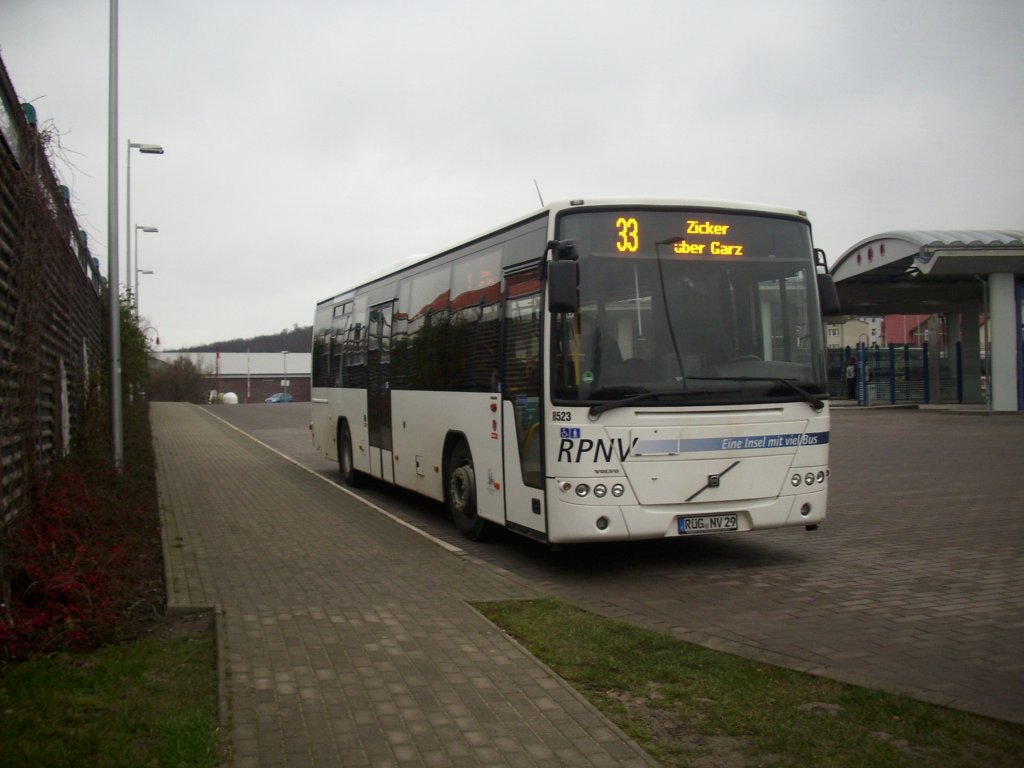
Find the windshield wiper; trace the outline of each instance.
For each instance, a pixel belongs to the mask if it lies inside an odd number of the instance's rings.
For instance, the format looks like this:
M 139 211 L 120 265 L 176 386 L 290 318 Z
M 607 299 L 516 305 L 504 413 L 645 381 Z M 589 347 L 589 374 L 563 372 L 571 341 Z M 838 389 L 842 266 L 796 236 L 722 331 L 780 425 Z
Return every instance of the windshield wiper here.
M 737 390 L 705 390 L 679 389 L 681 390 L 646 391 L 627 397 L 615 400 L 608 400 L 590 407 L 588 414 L 591 419 L 595 419 L 604 412 L 637 403 L 649 399 L 655 399 L 667 396 L 673 396 L 678 397 L 694 395 L 708 395 Z
M 732 376 L 728 377 L 696 377 L 692 376 L 688 378 L 704 381 L 725 381 L 748 382 L 771 382 L 781 384 L 791 390 L 798 395 L 816 411 L 821 411 L 824 407 L 824 401 L 819 397 L 807 391 L 789 379 L 773 377 Z

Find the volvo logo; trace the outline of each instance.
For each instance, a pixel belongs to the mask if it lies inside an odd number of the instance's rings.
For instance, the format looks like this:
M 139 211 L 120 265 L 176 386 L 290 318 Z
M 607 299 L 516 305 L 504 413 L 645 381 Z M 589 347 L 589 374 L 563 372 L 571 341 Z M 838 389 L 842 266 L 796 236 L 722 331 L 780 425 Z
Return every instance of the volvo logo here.
M 722 477 L 741 462 L 737 459 L 720 473 L 708 475 L 706 484 L 686 499 L 686 502 L 690 502 L 702 493 L 709 488 L 716 488 L 720 487 Z

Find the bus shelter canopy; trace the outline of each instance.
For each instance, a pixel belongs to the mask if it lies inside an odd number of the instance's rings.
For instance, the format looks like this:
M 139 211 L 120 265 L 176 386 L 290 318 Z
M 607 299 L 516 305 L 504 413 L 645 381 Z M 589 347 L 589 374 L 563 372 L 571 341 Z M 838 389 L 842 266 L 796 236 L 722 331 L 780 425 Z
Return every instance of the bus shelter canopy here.
M 927 314 L 960 311 L 965 304 L 977 304 L 983 300 L 983 276 L 994 274 L 1024 274 L 1024 230 L 945 231 L 901 230 L 879 234 L 863 240 L 847 250 L 831 269 L 844 315 Z

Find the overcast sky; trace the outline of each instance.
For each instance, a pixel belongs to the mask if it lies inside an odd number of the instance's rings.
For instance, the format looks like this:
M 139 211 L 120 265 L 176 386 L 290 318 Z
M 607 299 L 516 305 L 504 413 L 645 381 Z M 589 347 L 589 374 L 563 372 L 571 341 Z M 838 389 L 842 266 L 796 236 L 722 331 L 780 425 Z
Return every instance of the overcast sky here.
M 165 349 L 269 333 L 312 322 L 314 304 L 409 254 L 435 251 L 538 208 L 535 177 L 546 200 L 631 195 L 755 201 L 807 210 L 831 264 L 858 240 L 891 229 L 1024 228 L 1024 3 L 1019 0 L 629 0 L 466 0 L 120 0 L 120 247 L 123 255 L 126 141 L 162 144 L 164 156 L 133 154 L 131 164 L 132 223 L 158 227 L 160 233 L 139 235 L 141 277 L 140 305 Z M 109 8 L 107 0 L 1 0 L 0 52 L 19 96 L 61 135 L 55 165 L 107 274 L 107 83 Z

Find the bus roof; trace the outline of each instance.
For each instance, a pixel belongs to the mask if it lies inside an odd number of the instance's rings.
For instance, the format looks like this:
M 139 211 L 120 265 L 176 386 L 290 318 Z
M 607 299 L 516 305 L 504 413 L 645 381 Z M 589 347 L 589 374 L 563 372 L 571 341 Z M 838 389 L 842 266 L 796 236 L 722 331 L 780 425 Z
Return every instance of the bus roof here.
M 590 208 L 624 207 L 629 208 L 686 208 L 757 213 L 806 219 L 808 213 L 803 210 L 746 202 L 704 199 L 642 197 L 611 197 L 607 198 L 577 198 L 555 201 L 519 217 L 436 252 L 406 256 L 376 272 L 352 287 L 318 302 L 318 306 L 332 302 L 359 289 L 421 263 L 437 258 L 503 230 L 547 214 L 558 214 L 566 210 L 584 210 Z
M 749 202 L 708 199 L 643 197 L 631 198 L 614 197 L 610 198 L 584 198 L 555 201 L 541 209 L 556 212 L 566 209 L 585 207 L 641 207 L 690 208 L 757 212 L 804 218 L 808 215 L 806 211 L 789 208 Z

